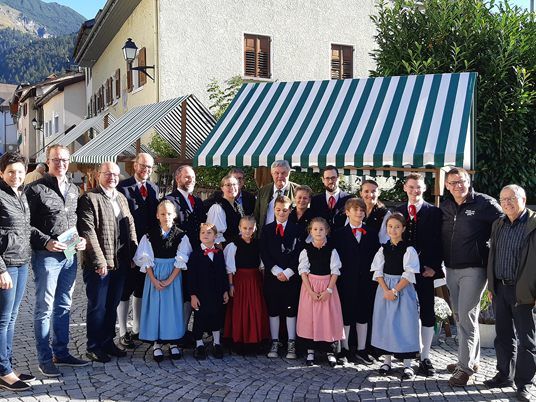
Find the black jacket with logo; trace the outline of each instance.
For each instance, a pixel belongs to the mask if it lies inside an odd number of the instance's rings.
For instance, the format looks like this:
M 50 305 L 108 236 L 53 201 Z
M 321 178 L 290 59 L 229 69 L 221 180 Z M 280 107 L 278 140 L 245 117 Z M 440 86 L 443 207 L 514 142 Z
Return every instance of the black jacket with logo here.
M 464 203 L 459 205 L 451 198 L 446 199 L 439 205 L 443 214 L 442 221 L 442 233 L 443 255 L 445 267 L 457 269 L 472 267 L 487 267 L 489 248 L 488 242 L 490 238 L 492 224 L 498 217 L 502 216 L 502 210 L 495 199 L 487 195 L 475 192 L 471 187 Z

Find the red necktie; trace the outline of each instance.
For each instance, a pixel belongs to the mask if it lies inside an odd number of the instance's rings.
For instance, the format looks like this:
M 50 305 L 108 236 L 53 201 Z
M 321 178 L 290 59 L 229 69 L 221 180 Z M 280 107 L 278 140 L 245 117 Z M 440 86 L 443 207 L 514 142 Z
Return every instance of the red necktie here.
M 416 206 L 412 204 L 410 204 L 409 207 L 409 214 L 411 218 L 413 218 L 417 223 L 417 215 Z
M 328 205 L 330 210 L 332 210 L 335 206 L 336 205 L 336 201 L 334 196 L 330 196 L 329 198 Z
M 357 228 L 352 228 L 352 232 L 355 237 L 358 231 L 359 232 L 363 235 L 367 235 L 365 234 L 367 233 L 365 229 L 361 227 Z
M 284 228 L 282 224 L 277 224 L 276 229 L 276 234 L 280 236 L 281 237 L 285 236 L 284 235 Z
M 204 251 L 204 255 L 206 256 L 210 254 L 210 253 L 214 253 L 215 254 L 219 252 L 219 249 L 215 248 L 206 248 Z
M 194 197 L 190 194 L 188 194 L 188 199 L 190 203 L 192 211 L 193 211 L 193 210 L 195 206 L 195 201 Z
M 147 188 L 146 188 L 145 184 L 142 183 L 140 187 L 140 193 L 143 198 L 146 198 L 148 194 Z

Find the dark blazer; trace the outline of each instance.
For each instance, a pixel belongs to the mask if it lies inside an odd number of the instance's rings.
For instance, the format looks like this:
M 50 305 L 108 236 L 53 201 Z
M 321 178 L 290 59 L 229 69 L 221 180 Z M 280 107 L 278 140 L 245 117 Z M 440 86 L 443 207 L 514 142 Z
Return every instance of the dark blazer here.
M 300 232 L 297 224 L 288 221 L 285 228 L 283 239 L 276 233 L 276 221 L 264 226 L 261 234 L 260 241 L 261 258 L 265 268 L 266 276 L 273 276 L 270 271 L 276 265 L 283 269 L 291 268 L 296 273 L 290 279 L 293 280 L 299 277 L 298 270 L 299 255 L 303 247 L 300 241 Z
M 241 192 L 242 198 L 242 205 L 245 215 L 253 215 L 255 206 L 256 198 L 254 194 L 244 190 Z M 210 198 L 203 201 L 206 213 L 209 209 L 215 203 L 217 199 L 223 198 L 223 192 L 220 190 L 216 190 Z
M 344 227 L 346 222 L 345 205 L 347 200 L 354 197 L 345 192 L 341 191 L 335 207 L 331 210 L 330 210 L 326 200 L 326 192 L 313 196 L 311 201 L 310 208 L 314 217 L 320 217 L 325 218 L 332 230 Z
M 266 217 L 268 206 L 273 197 L 273 193 L 274 183 L 272 182 L 259 189 L 255 205 L 254 216 L 257 222 L 258 232 L 260 234 L 266 220 Z M 290 181 L 287 192 L 285 195 L 290 198 L 292 202 L 294 202 L 295 188 L 299 185 Z
M 145 182 L 148 193 L 145 201 L 141 195 L 135 178 L 133 176 L 119 182 L 117 190 L 125 196 L 128 202 L 129 208 L 134 220 L 138 242 L 140 241 L 144 234 L 148 233 L 151 228 L 158 224 L 158 221 L 156 217 L 159 191 L 157 186 L 153 183 L 149 181 Z
M 179 191 L 178 189 L 175 189 L 163 198 L 169 200 L 175 205 L 177 213 L 177 217 L 175 220 L 175 224 L 187 234 L 190 242 L 193 247 L 200 244 L 199 234 L 200 230 L 200 224 L 206 222 L 206 213 L 201 198 L 194 196 L 195 204 L 192 212 L 191 211 L 186 200 Z
M 440 209 L 431 204 L 424 202 L 421 208 L 417 214 L 417 239 L 415 248 L 418 253 L 422 272 L 425 265 L 433 269 L 439 276 L 442 276 L 441 262 L 442 262 L 442 244 L 441 239 L 442 213 Z M 396 208 L 396 211 L 402 213 L 407 220 L 409 220 L 408 203 L 406 202 Z M 407 227 L 402 238 L 407 242 L 409 233 Z

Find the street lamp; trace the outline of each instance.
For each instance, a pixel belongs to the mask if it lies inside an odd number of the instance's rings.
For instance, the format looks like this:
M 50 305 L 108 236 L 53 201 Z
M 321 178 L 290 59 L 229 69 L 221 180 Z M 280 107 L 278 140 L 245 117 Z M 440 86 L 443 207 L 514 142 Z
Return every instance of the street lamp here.
M 154 83 L 155 79 L 146 71 L 149 69 L 155 70 L 155 66 L 142 66 L 132 67 L 133 62 L 136 57 L 138 48 L 131 38 L 129 38 L 125 44 L 122 49 L 124 58 L 128 65 L 131 70 L 135 70 L 141 72 L 153 80 Z
M 42 135 L 42 149 L 44 149 L 45 145 L 45 135 L 44 131 L 36 118 L 34 117 L 31 122 L 33 127 L 36 131 L 41 131 Z

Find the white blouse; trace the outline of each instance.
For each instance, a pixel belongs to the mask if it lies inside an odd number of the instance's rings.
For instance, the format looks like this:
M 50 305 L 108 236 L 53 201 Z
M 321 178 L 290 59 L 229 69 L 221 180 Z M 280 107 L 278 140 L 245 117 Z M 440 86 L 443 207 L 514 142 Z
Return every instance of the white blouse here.
M 218 232 L 214 243 L 222 243 L 226 241 L 223 234 L 227 229 L 226 214 L 220 204 L 214 203 L 210 208 L 207 213 L 207 222 L 211 223 L 215 225 Z
M 133 258 L 134 263 L 140 267 L 140 272 L 146 273 L 148 267 L 154 267 L 154 253 L 151 244 L 146 234 L 141 239 L 136 252 Z M 185 270 L 187 269 L 186 264 L 182 263 L 182 259 L 179 254 L 180 252 L 180 247 L 179 245 L 175 258 L 174 267 L 180 269 Z M 183 237 L 187 238 L 186 236 Z
M 310 274 L 310 264 L 307 252 L 304 248 L 301 252 L 299 256 L 299 261 L 298 270 L 299 274 L 305 273 Z M 331 254 L 330 263 L 330 267 L 331 275 L 340 275 L 340 269 L 342 265 L 340 258 L 336 250 L 333 249 Z
M 405 279 L 414 284 L 416 283 L 415 274 L 420 272 L 420 266 L 419 259 L 418 255 L 416 251 L 413 247 L 409 246 L 406 251 L 403 257 L 403 267 L 404 271 L 401 276 Z M 378 277 L 383 277 L 383 271 L 385 260 L 382 247 L 379 249 L 374 258 L 371 267 L 371 271 L 374 272 L 373 276 L 373 280 L 377 280 Z

